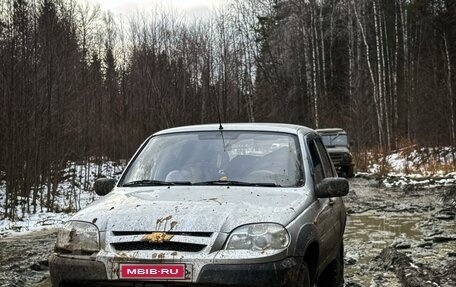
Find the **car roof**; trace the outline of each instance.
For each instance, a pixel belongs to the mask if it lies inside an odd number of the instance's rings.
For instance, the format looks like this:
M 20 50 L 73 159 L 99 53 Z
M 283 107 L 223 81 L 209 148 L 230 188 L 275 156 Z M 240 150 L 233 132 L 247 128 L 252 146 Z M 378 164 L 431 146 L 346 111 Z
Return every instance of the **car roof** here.
M 343 129 L 339 128 L 326 128 L 322 129 L 316 129 L 315 131 L 321 134 L 328 133 L 346 133 Z
M 278 123 L 222 123 L 223 131 L 237 131 L 241 130 L 246 131 L 265 131 L 280 132 L 296 134 L 300 131 L 306 134 L 314 130 L 304 126 L 288 124 Z M 160 135 L 165 134 L 185 132 L 204 131 L 210 131 L 219 130 L 220 124 L 212 124 L 194 125 L 178 127 L 163 130 L 156 133 L 153 135 Z

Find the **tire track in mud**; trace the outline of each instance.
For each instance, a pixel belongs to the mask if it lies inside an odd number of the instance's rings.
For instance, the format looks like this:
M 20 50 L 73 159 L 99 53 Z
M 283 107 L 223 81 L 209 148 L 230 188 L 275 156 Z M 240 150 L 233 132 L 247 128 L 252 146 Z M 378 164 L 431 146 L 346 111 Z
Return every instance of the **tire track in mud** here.
M 47 260 L 52 251 L 56 236 L 56 228 L 31 232 L 23 235 L 10 236 L 0 239 L 0 287 L 14 287 L 45 286 L 44 282 L 48 281 L 49 275 Z

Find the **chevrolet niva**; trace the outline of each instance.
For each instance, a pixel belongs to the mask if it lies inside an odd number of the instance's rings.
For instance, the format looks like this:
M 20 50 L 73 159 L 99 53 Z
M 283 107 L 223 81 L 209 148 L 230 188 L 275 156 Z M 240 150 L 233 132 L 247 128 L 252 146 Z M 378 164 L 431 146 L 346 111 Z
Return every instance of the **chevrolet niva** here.
M 319 134 L 307 127 L 284 124 L 240 124 L 206 125 L 179 127 L 158 132 L 147 139 L 132 158 L 118 182 L 105 178 L 97 180 L 94 185 L 96 193 L 104 196 L 73 216 L 59 232 L 54 252 L 49 259 L 52 286 L 273 286 L 343 286 L 343 236 L 346 219 L 345 207 L 341 197 L 348 193 L 349 188 L 347 179 L 338 178 Z

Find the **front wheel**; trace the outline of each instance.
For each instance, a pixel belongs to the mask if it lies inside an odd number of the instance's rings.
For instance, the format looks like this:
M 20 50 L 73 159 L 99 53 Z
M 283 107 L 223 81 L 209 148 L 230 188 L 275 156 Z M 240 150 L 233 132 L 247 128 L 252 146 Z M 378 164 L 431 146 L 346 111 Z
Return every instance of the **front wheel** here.
M 355 166 L 351 165 L 347 167 L 346 168 L 346 176 L 347 178 L 351 178 L 354 177 L 354 167 Z
M 287 286 L 298 287 L 310 287 L 311 285 L 310 280 L 310 276 L 308 267 L 306 262 L 304 261 L 303 261 L 300 267 L 298 277 L 295 283 Z
M 337 256 L 326 268 L 319 277 L 317 284 L 318 287 L 342 287 L 344 283 L 344 260 L 343 262 L 344 253 L 343 244 L 342 244 L 339 251 Z

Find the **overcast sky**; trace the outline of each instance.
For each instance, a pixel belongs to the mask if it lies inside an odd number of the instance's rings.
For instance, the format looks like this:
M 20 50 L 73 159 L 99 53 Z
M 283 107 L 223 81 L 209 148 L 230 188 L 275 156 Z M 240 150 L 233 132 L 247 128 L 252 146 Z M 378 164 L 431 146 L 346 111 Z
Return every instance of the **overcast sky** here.
M 210 13 L 211 9 L 220 7 L 224 1 L 226 2 L 229 0 L 87 0 L 88 2 L 100 4 L 101 8 L 106 11 L 109 10 L 116 14 L 120 14 L 127 15 L 136 11 L 139 10 L 149 9 L 157 5 L 162 5 L 166 7 L 176 8 L 176 10 L 181 11 L 188 15 L 198 17 Z

